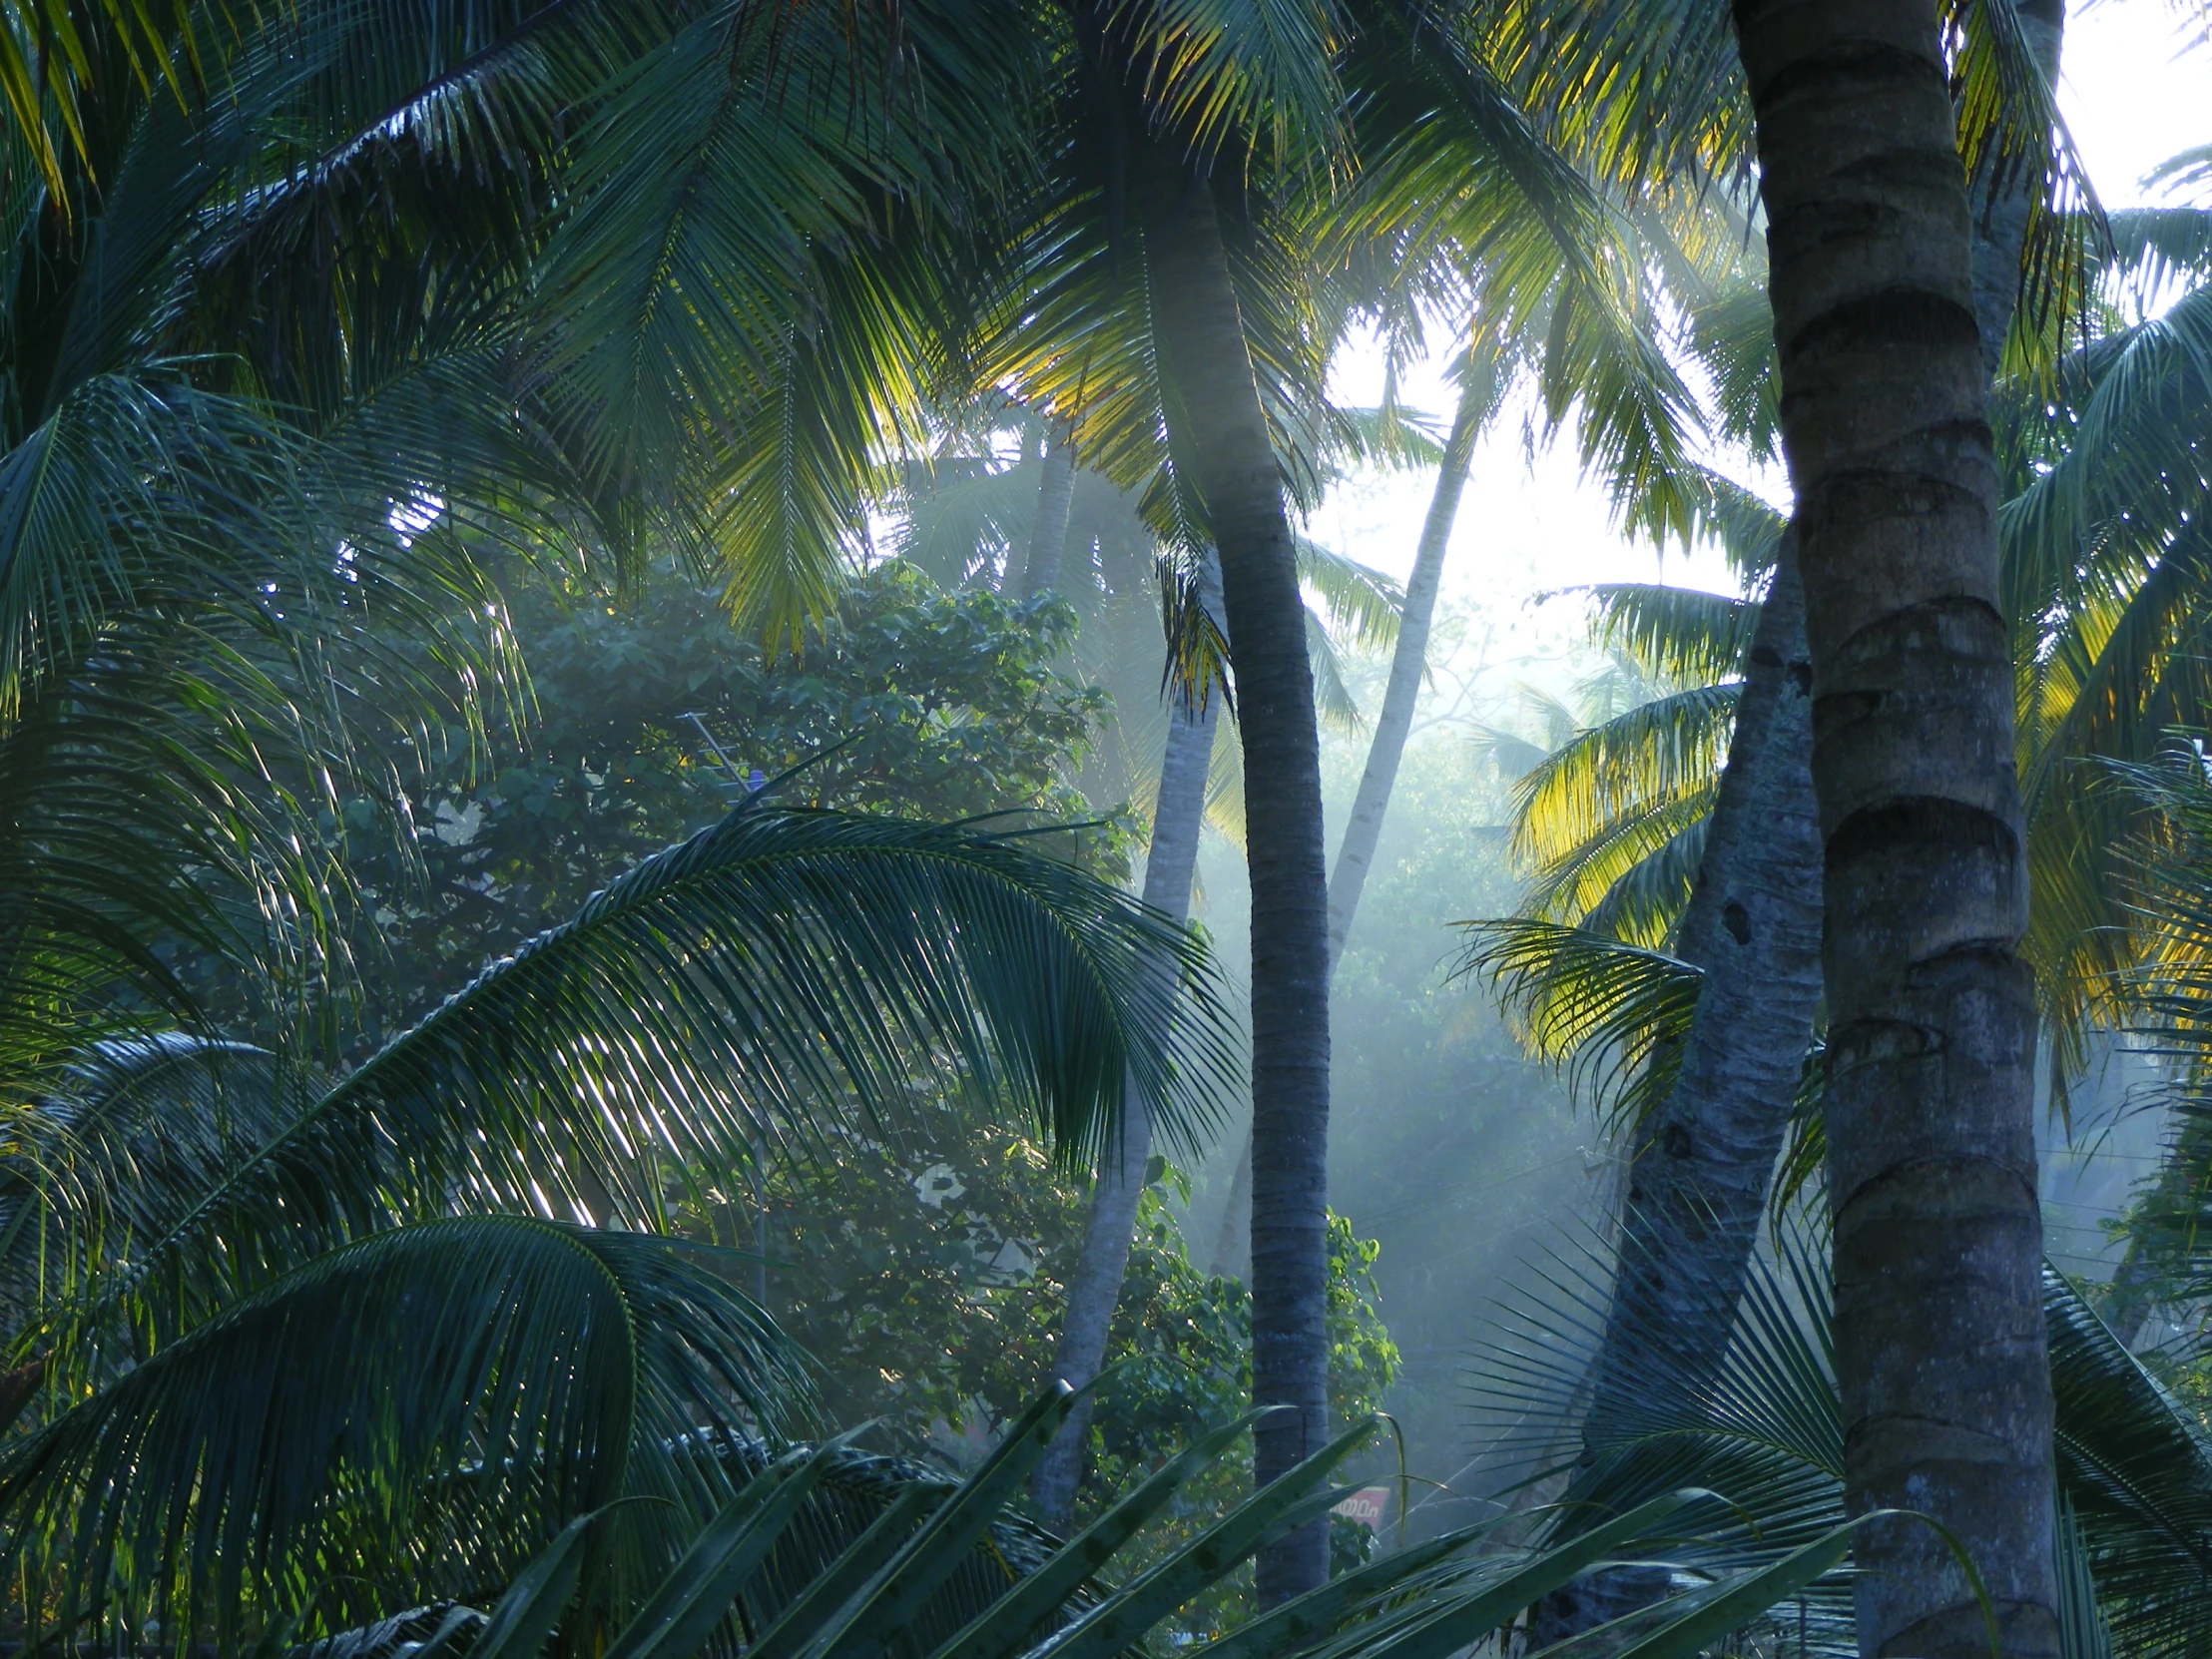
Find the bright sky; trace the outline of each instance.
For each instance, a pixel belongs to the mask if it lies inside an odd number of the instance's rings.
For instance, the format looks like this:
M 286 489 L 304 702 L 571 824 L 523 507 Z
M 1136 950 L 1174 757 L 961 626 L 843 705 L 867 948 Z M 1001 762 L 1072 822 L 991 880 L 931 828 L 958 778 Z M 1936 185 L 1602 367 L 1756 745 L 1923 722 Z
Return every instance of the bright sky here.
M 1611 529 L 1603 490 L 1583 482 L 1570 448 L 1526 453 L 1521 416 L 1501 417 L 1477 454 L 1446 565 L 1445 601 L 1524 607 L 1512 624 L 1516 656 L 1551 656 L 1580 632 L 1571 605 L 1528 606 L 1538 593 L 1589 583 L 1655 580 L 1728 590 L 1734 587 L 1718 555 L 1671 552 L 1663 563 L 1647 548 L 1629 545 Z M 2060 105 L 2093 182 L 2108 207 L 2143 201 L 2138 181 L 2152 166 L 2180 150 L 2212 142 L 2212 48 L 2186 48 L 2179 18 L 2193 8 L 2160 0 L 2105 0 L 2070 10 L 2060 89 Z M 1311 526 L 1318 539 L 1401 577 L 1409 570 L 1433 475 L 1358 479 L 1334 492 Z M 1342 359 L 1334 388 L 1341 402 L 1372 403 L 1380 399 L 1383 365 L 1373 349 Z M 1433 362 L 1406 377 L 1405 401 L 1442 418 L 1452 402 Z M 1438 339 L 1439 362 L 1450 342 Z

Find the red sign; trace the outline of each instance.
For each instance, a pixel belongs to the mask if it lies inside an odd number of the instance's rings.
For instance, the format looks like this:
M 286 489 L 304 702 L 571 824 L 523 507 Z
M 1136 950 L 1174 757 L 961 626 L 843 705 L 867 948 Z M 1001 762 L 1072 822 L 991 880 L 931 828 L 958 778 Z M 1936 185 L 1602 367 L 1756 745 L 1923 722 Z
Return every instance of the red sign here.
M 1390 1494 L 1388 1486 L 1373 1486 L 1354 1492 L 1332 1508 L 1332 1513 L 1344 1516 L 1367 1527 L 1372 1531 L 1380 1528 Z

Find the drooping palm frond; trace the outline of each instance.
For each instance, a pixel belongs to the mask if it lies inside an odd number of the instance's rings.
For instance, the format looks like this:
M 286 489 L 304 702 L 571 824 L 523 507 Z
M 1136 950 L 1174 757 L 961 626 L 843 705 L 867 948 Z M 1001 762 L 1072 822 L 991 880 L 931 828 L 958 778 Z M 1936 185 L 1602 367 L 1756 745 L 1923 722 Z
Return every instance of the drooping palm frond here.
M 1394 641 L 1403 594 L 1398 584 L 1387 575 L 1301 535 L 1296 541 L 1300 582 L 1319 603 L 1333 635 L 1364 650 L 1386 650 Z
M 2212 1447 L 2201 1422 L 2172 1399 L 2061 1276 L 2047 1271 L 2045 1305 L 2050 1331 L 2053 1386 L 2060 1410 L 2056 1444 L 2060 1474 L 2097 1590 L 2099 1606 L 2122 1652 L 2178 1655 L 2200 1651 L 2212 1626 Z
M 1593 600 L 1592 636 L 1603 648 L 1626 656 L 1639 670 L 1654 681 L 1716 683 L 1740 676 L 1756 625 L 1757 611 L 1751 601 L 1657 584 L 1611 584 L 1586 589 Z
M 1755 149 L 1750 107 L 1727 7 L 1712 0 L 1595 0 L 1571 6 L 1495 0 L 1477 9 L 1473 21 L 1501 75 L 1545 122 L 1546 132 L 1582 165 L 1621 189 L 1635 190 L 1652 181 L 1712 185 L 1749 199 Z M 2021 269 L 2022 312 L 2077 311 L 2102 225 L 2092 191 L 2015 9 L 1981 0 L 1949 0 L 1939 9 L 1958 94 L 1955 100 L 1959 154 L 1984 193 L 2026 192 L 2029 208 Z
M 2021 624 L 2080 600 L 2085 584 L 2111 584 L 2140 578 L 2163 535 L 2172 535 L 2201 499 L 2209 481 L 2197 438 L 2212 402 L 2212 284 L 2190 290 L 2163 315 L 2134 325 L 2101 345 L 2093 388 L 2067 411 L 2066 443 L 2056 463 L 2038 471 L 2000 510 L 2007 614 Z M 2121 537 L 2107 556 L 2085 561 L 2080 553 L 2117 532 Z
M 1749 280 L 1732 284 L 1693 309 L 1686 341 L 1713 380 L 1719 434 L 1769 464 L 1780 459 L 1780 378 L 1771 308 L 1763 281 Z
M 2162 294 L 2178 283 L 2200 281 L 2212 276 L 2212 213 L 2197 207 L 2138 208 L 2115 212 L 2108 217 L 2110 246 L 2096 276 L 2104 297 L 2117 298 L 2146 309 Z
M 902 511 L 888 550 L 926 572 L 941 585 L 955 588 L 973 581 L 995 581 L 1015 592 L 1034 515 L 1041 467 L 1034 459 L 998 466 L 987 455 L 939 454 L 904 465 L 891 504 Z
M 1337 8 L 1305 4 L 1300 0 L 1167 0 L 1130 13 L 1130 56 L 1143 67 L 1145 98 L 1160 120 L 1194 149 L 1207 153 L 1254 146 L 1278 162 L 1302 155 L 1325 158 L 1345 142 L 1346 101 L 1339 77 L 1344 21 Z
M 1364 466 L 1397 469 L 1430 469 L 1442 464 L 1443 436 L 1433 418 L 1389 400 L 1377 407 L 1335 407 L 1329 411 L 1324 461 L 1337 469 Z
M 73 1320 L 124 1308 L 172 1332 L 320 1252 L 394 1224 L 466 1210 L 500 1210 L 658 1228 L 672 1196 L 713 1184 L 774 1146 L 806 1150 L 825 1114 L 859 1113 L 890 1134 L 934 1066 L 937 1090 L 972 1088 L 1029 1113 L 1066 1162 L 1093 1162 L 1115 1143 L 1125 1085 L 1146 1101 L 1169 1144 L 1194 1147 L 1217 1121 L 1238 1066 L 1230 1013 L 1203 948 L 1125 893 L 1032 849 L 1019 833 L 779 808 L 759 797 L 718 825 L 634 868 L 562 926 L 537 937 L 311 1101 L 219 1179 L 110 1190 L 108 1233 L 85 1251 L 107 1271 L 52 1315 L 66 1346 Z M 91 1230 L 99 1218 L 57 1213 L 51 1226 Z M 70 1196 L 59 1183 L 41 1196 L 58 1207 Z
M 241 1621 L 310 1611 L 336 1627 L 412 1601 L 485 1598 L 522 1567 L 564 1518 L 633 1494 L 711 1514 L 730 1481 L 699 1445 L 785 1426 L 807 1398 L 803 1360 L 698 1249 L 659 1239 L 509 1216 L 436 1220 L 380 1234 L 314 1259 L 164 1344 L 80 1405 L 59 1393 L 53 1418 L 0 1460 L 7 1567 L 50 1589 L 58 1621 L 205 1629 L 226 1649 L 250 1633 Z M 633 1550 L 650 1545 L 654 1527 L 633 1526 Z
M 340 614 L 325 633 L 307 634 L 276 617 L 258 627 L 252 609 L 227 615 L 190 605 L 110 623 L 93 656 L 65 675 L 46 677 L 11 723 L 0 724 L 0 772 L 8 805 L 0 814 L 6 967 L 0 970 L 0 1089 L 19 1099 L 38 1092 L 42 1074 L 104 1028 L 196 1017 L 188 992 L 171 971 L 179 948 L 226 960 L 261 996 L 291 1004 L 319 985 L 331 1019 L 341 1014 L 349 960 L 340 921 L 350 902 L 341 835 L 331 831 L 358 799 L 406 800 L 387 741 L 418 667 L 351 633 L 365 619 Z M 361 707 L 354 688 L 401 700 L 396 712 Z M 437 707 L 434 686 L 415 707 Z
M 1304 615 L 1309 660 L 1312 666 L 1316 712 L 1320 720 L 1335 730 L 1347 734 L 1358 734 L 1365 725 L 1358 703 L 1343 677 L 1343 667 L 1328 628 L 1321 618 L 1308 609 Z
M 1516 1025 L 1527 1051 L 1565 1072 L 1578 1097 L 1590 1101 L 1605 1123 L 1634 1125 L 1667 1096 L 1694 1010 L 1701 976 L 1697 969 L 1672 957 L 1579 928 L 1530 917 L 1460 922 L 1468 941 L 1453 970 L 1454 976 L 1481 976 Z
M 1577 924 L 1585 930 L 1633 944 L 1658 944 L 1672 937 L 1688 905 L 1702 862 L 1710 817 L 1709 810 L 1694 816 L 1670 813 L 1654 815 L 1655 822 L 1641 828 L 1655 831 L 1672 822 L 1680 825 L 1662 843 L 1638 852 L 1623 872 L 1613 876 L 1601 895 L 1582 915 Z
M 1698 686 L 1640 703 L 1602 724 L 1586 729 L 1525 775 L 1516 787 L 1514 850 L 1553 896 L 1543 900 L 1547 908 L 1574 905 L 1570 920 L 1596 899 L 1618 870 L 1609 868 L 1583 875 L 1592 858 L 1621 837 L 1623 825 L 1702 799 L 1712 791 L 1732 731 L 1737 688 L 1732 684 Z
M 1628 943 L 1661 949 L 1672 936 L 1681 911 L 1657 907 L 1656 901 L 1676 888 L 1673 877 L 1694 836 L 1698 837 L 1711 811 L 1718 785 L 1709 785 L 1680 798 L 1658 803 L 1634 803 L 1609 819 L 1594 834 L 1542 869 L 1525 892 L 1520 912 L 1595 931 L 1603 917 L 1634 930 L 1618 936 Z
M 875 1654 L 894 1630 L 927 1659 L 1020 1659 L 1048 1654 L 1097 1659 L 1137 1650 L 1189 1600 L 1270 1540 L 1349 1491 L 1326 1485 L 1327 1475 L 1377 1424 L 1363 1421 L 1144 1571 L 1072 1602 L 1073 1595 L 1134 1542 L 1187 1478 L 1217 1456 L 1251 1419 L 1214 1431 L 1170 1463 L 1068 1545 L 1003 1585 L 963 1626 L 947 1633 L 934 1613 L 946 1578 L 967 1558 L 1073 1403 L 1065 1393 L 1038 1400 L 973 1476 L 932 1504 L 908 1504 L 880 1529 L 820 1564 L 818 1581 L 781 1609 L 754 1642 L 771 1653 Z M 1611 1554 L 1647 1555 L 1661 1546 L 1658 1529 L 1698 1525 L 1711 1507 L 1710 1493 L 1673 1491 L 1547 1549 L 1471 1555 L 1498 1523 L 1480 1523 L 1382 1557 L 1218 1637 L 1229 1659 L 1270 1659 L 1306 1649 L 1341 1659 L 1414 1658 L 1462 1649 L 1516 1620 L 1521 1611 Z M 754 1481 L 711 1523 L 607 1650 L 623 1659 L 693 1659 L 715 1639 L 725 1608 L 748 1605 L 747 1584 L 776 1542 L 791 1490 L 807 1481 L 813 1465 L 794 1456 Z M 1721 1580 L 1668 1598 L 1634 1625 L 1637 1659 L 1684 1659 L 1829 1571 L 1847 1550 L 1851 1529 L 1842 1526 L 1779 1569 Z M 576 1590 L 566 1539 L 543 1556 L 483 1622 L 474 1651 L 494 1659 L 533 1659 Z

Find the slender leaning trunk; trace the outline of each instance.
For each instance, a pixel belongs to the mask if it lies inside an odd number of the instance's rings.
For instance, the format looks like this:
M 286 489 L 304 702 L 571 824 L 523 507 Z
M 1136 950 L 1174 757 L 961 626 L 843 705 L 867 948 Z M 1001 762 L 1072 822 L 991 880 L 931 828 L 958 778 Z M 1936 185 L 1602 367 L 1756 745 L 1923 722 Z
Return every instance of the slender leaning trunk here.
M 1356 797 L 1329 885 L 1329 948 L 1332 967 L 1341 954 L 1361 898 L 1409 734 L 1425 672 L 1425 656 L 1445 556 L 1469 470 L 1473 445 L 1497 395 L 1498 365 L 1495 351 L 1479 342 L 1469 348 L 1460 395 L 1405 590 L 1389 676 Z
M 1972 227 L 1934 0 L 1737 0 L 1733 12 L 1756 118 L 1782 387 L 1782 432 L 1795 495 L 1814 678 L 1814 774 L 1823 833 L 1830 1075 L 1826 1114 L 1835 1241 L 1835 1338 L 1851 1508 L 1916 1510 L 1945 1525 L 1980 1571 L 2006 1656 L 2056 1654 L 2050 1392 L 2038 1280 L 2041 1242 L 2032 1123 L 2033 988 L 2019 951 L 2027 893 L 2014 758 L 2011 674 L 1998 590 L 1995 471 L 1973 294 Z M 1980 1606 L 1943 1538 L 1919 1519 L 1885 1517 L 1858 1533 L 1855 1589 L 1862 1654 L 1937 1659 L 1989 1652 Z
M 1497 396 L 1498 364 L 1494 349 L 1470 346 L 1466 375 L 1404 594 L 1390 672 L 1359 789 L 1329 883 L 1329 960 L 1332 971 L 1345 946 L 1374 857 L 1425 675 L 1425 655 L 1444 560 L 1471 463 L 1472 448 Z M 1248 1247 L 1252 1149 L 1248 1131 L 1211 1254 L 1210 1271 L 1221 1276 L 1240 1272 Z
M 1037 505 L 1024 577 L 1024 596 L 1030 598 L 1057 587 L 1061 559 L 1069 527 L 1076 462 L 1072 435 L 1065 422 L 1055 422 L 1044 449 Z
M 1330 1061 L 1326 877 L 1318 736 L 1303 609 L 1280 471 L 1249 354 L 1211 183 L 1192 168 L 1180 143 L 1140 137 L 1132 178 L 1174 452 L 1200 496 L 1219 557 L 1244 756 L 1251 896 L 1253 1072 L 1253 1359 L 1255 1403 L 1289 1406 L 1264 1418 L 1256 1431 L 1256 1479 L 1269 1482 L 1327 1441 L 1326 1179 Z M 1317 1521 L 1262 1552 L 1255 1575 L 1259 1601 L 1268 1607 L 1321 1583 L 1327 1572 L 1327 1524 Z
M 1134 1223 L 1150 1153 L 1151 1119 L 1134 1090 L 1125 1093 L 1123 1132 L 1117 1156 L 1100 1172 L 1087 1217 L 1082 1250 L 1068 1287 L 1067 1308 L 1054 1362 L 1054 1375 L 1079 1388 L 1098 1376 L 1130 1255 Z M 1211 697 L 1203 710 L 1188 709 L 1178 698 L 1172 707 L 1142 890 L 1143 901 L 1180 921 L 1187 920 L 1220 702 Z M 1085 1393 L 1033 1472 L 1030 1491 L 1046 1524 L 1066 1532 L 1071 1524 L 1094 1397 Z

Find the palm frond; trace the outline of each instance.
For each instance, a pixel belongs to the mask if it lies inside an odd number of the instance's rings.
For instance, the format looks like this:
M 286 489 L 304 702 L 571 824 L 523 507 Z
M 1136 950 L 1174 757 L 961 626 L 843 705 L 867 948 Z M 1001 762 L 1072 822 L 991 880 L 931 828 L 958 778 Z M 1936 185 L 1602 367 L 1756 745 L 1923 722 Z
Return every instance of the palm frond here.
M 1595 1433 L 1558 1506 L 1553 1536 L 1566 1536 L 1661 1493 L 1688 1485 L 1709 1487 L 1743 1506 L 1734 1518 L 1686 1548 L 1685 1565 L 1742 1573 L 1826 1534 L 1843 1518 L 1843 1445 L 1834 1368 L 1825 1237 L 1787 1222 L 1752 1263 L 1725 1364 L 1682 1386 L 1682 1361 L 1659 1335 L 1634 1357 Z M 2199 1422 L 2148 1376 L 2062 1275 L 2045 1268 L 2043 1305 L 2050 1345 L 2061 1496 L 2072 1534 L 2058 1538 L 2060 1570 L 2087 1578 L 2069 1591 L 2069 1628 L 2090 1644 L 2067 1652 L 2095 1659 L 2097 1630 L 2107 1625 L 2116 1651 L 2164 1656 L 2195 1651 L 2207 1605 L 2207 1501 L 2212 1498 L 2212 1453 Z M 1582 1417 L 1586 1358 L 1605 1325 L 1609 1295 L 1597 1246 L 1587 1261 L 1573 1253 L 1544 1274 L 1542 1290 L 1516 1299 L 1511 1338 L 1481 1365 L 1476 1383 L 1489 1407 L 1525 1421 L 1527 1442 L 1540 1445 Z M 1808 1590 L 1809 1629 L 1823 1652 L 1856 1652 L 1847 1579 L 1837 1578 Z
M 1509 918 L 1458 923 L 1468 937 L 1452 975 L 1482 977 L 1505 1010 L 1529 1053 L 1564 1072 L 1575 1092 L 1608 1123 L 1635 1123 L 1666 1097 L 1694 1010 L 1701 976 L 1696 968 L 1661 953 L 1546 920 Z
M 311 1102 L 219 1180 L 111 1193 L 120 1232 L 91 1255 L 110 1264 L 105 1288 L 89 1287 L 94 1315 L 123 1294 L 172 1331 L 316 1253 L 394 1223 L 481 1208 L 658 1228 L 672 1192 L 701 1192 L 773 1147 L 813 1147 L 811 1124 L 853 1114 L 893 1134 L 916 1094 L 978 1089 L 1032 1115 L 1064 1161 L 1094 1161 L 1114 1145 L 1126 1084 L 1173 1146 L 1195 1147 L 1216 1123 L 1239 1064 L 1229 1010 L 1203 947 L 1121 891 L 1031 848 L 1020 833 L 780 808 L 759 797 L 718 825 L 634 868 L 563 925 L 527 943 Z
M 222 1646 L 236 1645 L 244 1616 L 306 1612 L 266 1601 L 271 1594 L 303 1599 L 333 1624 L 360 1617 L 379 1597 L 481 1599 L 522 1568 L 558 1518 L 593 1511 L 630 1492 L 674 1499 L 715 1469 L 686 1466 L 700 1411 L 710 1415 L 709 1437 L 783 1425 L 806 1396 L 803 1363 L 784 1339 L 696 1253 L 667 1241 L 509 1216 L 441 1220 L 384 1233 L 317 1258 L 144 1357 L 82 1405 L 58 1398 L 58 1414 L 0 1463 L 0 1512 L 8 1516 L 7 1566 L 53 1588 L 61 1629 L 83 1618 L 212 1630 Z
M 1145 97 L 1157 120 L 1196 150 L 1208 154 L 1249 145 L 1278 160 L 1302 151 L 1328 152 L 1343 142 L 1344 96 L 1337 74 L 1345 22 L 1337 6 L 1308 0 L 1156 0 L 1152 5 L 1126 8 L 1124 25 L 1131 33 L 1130 51 L 1143 69 Z
M 1757 622 L 1757 609 L 1750 601 L 1657 584 L 1613 584 L 1586 589 L 1593 599 L 1592 637 L 1602 648 L 1625 655 L 1646 676 L 1661 681 L 1715 682 L 1740 676 Z
M 1387 649 L 1394 641 L 1403 594 L 1398 584 L 1387 575 L 1301 535 L 1296 539 L 1300 582 L 1322 606 L 1332 633 L 1365 650 Z
M 897 1619 L 933 1659 L 1014 1659 L 1044 1653 L 1099 1659 L 1139 1646 L 1188 1600 L 1275 1535 L 1313 1517 L 1348 1489 L 1326 1487 L 1326 1474 L 1377 1426 L 1366 1420 L 1238 1506 L 1197 1538 L 1083 1606 L 1068 1607 L 1063 1594 L 1123 1550 L 1174 1488 L 1157 1476 L 988 1606 L 946 1642 L 910 1613 L 972 1545 L 1006 1487 L 1027 1468 L 1068 1407 L 1065 1395 L 1041 1399 L 979 1470 L 932 1510 L 913 1509 L 823 1565 L 820 1592 L 802 1596 L 757 1640 L 755 1651 L 851 1655 L 878 1652 L 880 1631 Z M 1235 1659 L 1270 1659 L 1303 1649 L 1336 1659 L 1431 1659 L 1485 1639 L 1535 1602 L 1612 1554 L 1649 1554 L 1662 1527 L 1697 1527 L 1711 1507 L 1710 1493 L 1669 1492 L 1547 1548 L 1471 1556 L 1496 1523 L 1478 1524 L 1383 1557 L 1272 1610 L 1223 1638 Z M 612 1640 L 624 1659 L 693 1659 L 709 1633 L 708 1621 L 673 1610 L 722 1603 L 741 1583 L 770 1526 L 757 1518 L 776 1500 L 741 1493 L 678 1565 L 648 1608 Z M 1682 1659 L 1826 1573 L 1849 1547 L 1846 1526 L 1790 1562 L 1669 1597 L 1641 1623 L 1638 1659 Z M 566 1580 L 541 1570 L 520 1579 L 492 1615 L 491 1630 L 550 1628 L 569 1592 Z M 1209 1459 L 1241 1424 L 1235 1424 L 1201 1441 Z M 499 1646 L 497 1659 L 530 1659 L 534 1649 Z
M 1514 850 L 1517 856 L 1548 873 L 1582 857 L 1628 814 L 1646 813 L 1686 801 L 1711 790 L 1725 756 L 1734 716 L 1736 685 L 1701 685 L 1641 703 L 1601 725 L 1583 731 L 1525 776 L 1516 787 Z

